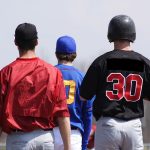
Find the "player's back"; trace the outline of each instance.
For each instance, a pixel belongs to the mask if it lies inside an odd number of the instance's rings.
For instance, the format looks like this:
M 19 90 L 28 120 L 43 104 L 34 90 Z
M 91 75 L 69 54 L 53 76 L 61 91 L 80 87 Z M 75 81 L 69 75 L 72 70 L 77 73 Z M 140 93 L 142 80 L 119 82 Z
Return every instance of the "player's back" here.
M 82 130 L 83 130 L 82 123 L 82 112 L 83 102 L 80 100 L 79 89 L 84 76 L 84 74 L 73 66 L 63 65 L 64 64 L 59 64 L 55 66 L 61 71 L 61 72 L 63 76 L 65 87 L 66 88 L 67 102 L 70 114 L 71 125 L 78 127 Z
M 106 53 L 95 60 L 91 66 L 91 68 L 94 68 L 96 72 L 96 76 L 99 75 L 99 78 L 95 77 L 95 79 L 92 79 L 91 83 L 91 89 L 97 89 L 97 93 L 95 93 L 97 96 L 95 101 L 94 102 L 94 115 L 97 119 L 101 116 L 105 116 L 118 118 L 126 120 L 128 120 L 136 118 L 143 117 L 144 112 L 143 111 L 143 96 L 144 88 L 147 78 L 149 75 L 146 68 L 150 67 L 150 63 L 149 60 L 144 57 L 138 53 L 137 53 L 133 51 L 113 50 L 113 51 Z M 96 84 L 96 88 L 92 83 L 92 82 Z M 93 72 L 92 71 L 91 76 L 93 76 Z M 89 95 L 91 94 L 90 92 Z
M 25 131 L 26 130 L 31 130 L 36 125 L 33 125 L 33 117 L 38 118 L 37 124 L 42 128 L 43 126 L 43 128 L 47 126 L 54 126 L 52 122 L 48 123 L 43 122 L 43 118 L 49 120 L 49 119 L 52 115 L 53 111 L 53 108 L 52 101 L 55 101 L 57 93 L 56 92 L 54 93 L 55 90 L 58 83 L 57 84 L 59 77 L 60 71 L 56 68 L 49 64 L 38 58 L 32 58 L 28 59 L 22 58 L 18 58 L 18 59 L 7 66 L 1 70 L 1 77 L 3 77 L 1 81 L 2 85 L 1 86 L 5 99 L 5 103 L 7 103 L 6 114 L 13 115 L 13 118 L 9 118 L 9 122 L 13 124 L 13 126 L 15 121 L 21 126 L 23 126 Z M 65 94 L 62 97 L 62 99 L 66 99 Z M 5 82 L 8 82 L 7 87 L 6 86 Z M 24 127 L 24 124 L 26 124 L 26 126 Z M 50 109 L 45 109 L 45 108 L 49 108 Z M 15 119 L 14 121 L 12 120 Z

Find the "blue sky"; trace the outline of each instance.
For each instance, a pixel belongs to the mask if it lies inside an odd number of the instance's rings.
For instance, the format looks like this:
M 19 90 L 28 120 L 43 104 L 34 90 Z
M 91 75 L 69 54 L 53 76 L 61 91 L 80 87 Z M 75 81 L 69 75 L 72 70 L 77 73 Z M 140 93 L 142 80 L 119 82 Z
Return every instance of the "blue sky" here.
M 107 30 L 110 19 L 116 15 L 123 14 L 129 15 L 134 21 L 136 25 L 137 34 L 137 38 L 135 42 L 132 47 L 136 51 L 140 53 L 149 58 L 150 58 L 150 52 L 149 48 L 150 38 L 149 39 L 150 31 L 150 17 L 149 19 L 150 10 L 149 8 L 150 4 L 149 0 L 144 0 L 140 1 L 134 0 L 127 0 L 123 1 L 119 0 L 0 0 L 0 49 L 1 53 L 0 58 L 0 68 L 1 68 L 13 61 L 18 55 L 18 51 L 14 44 L 14 33 L 16 28 L 18 24 L 26 22 L 32 23 L 36 25 L 37 27 L 39 38 L 39 44 L 36 49 L 37 55 L 50 63 L 54 65 L 58 62 L 55 57 L 55 44 L 58 37 L 64 35 L 68 35 L 72 36 L 75 40 L 77 45 L 77 52 L 78 56 L 74 63 L 77 66 L 84 70 L 86 70 L 94 59 L 105 52 L 113 49 L 113 45 L 108 42 L 107 37 Z

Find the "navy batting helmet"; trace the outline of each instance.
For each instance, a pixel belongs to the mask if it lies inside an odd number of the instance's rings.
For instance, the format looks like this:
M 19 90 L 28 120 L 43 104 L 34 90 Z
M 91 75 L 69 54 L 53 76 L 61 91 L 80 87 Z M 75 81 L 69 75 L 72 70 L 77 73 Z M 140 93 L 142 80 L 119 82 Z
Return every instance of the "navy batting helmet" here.
M 131 42 L 135 42 L 134 41 L 136 38 L 136 34 L 135 25 L 133 21 L 129 16 L 123 15 L 118 15 L 114 17 L 113 17 L 110 22 L 108 28 L 108 34 L 107 36 L 109 40 L 109 42 L 113 42 L 117 40 L 127 40 Z

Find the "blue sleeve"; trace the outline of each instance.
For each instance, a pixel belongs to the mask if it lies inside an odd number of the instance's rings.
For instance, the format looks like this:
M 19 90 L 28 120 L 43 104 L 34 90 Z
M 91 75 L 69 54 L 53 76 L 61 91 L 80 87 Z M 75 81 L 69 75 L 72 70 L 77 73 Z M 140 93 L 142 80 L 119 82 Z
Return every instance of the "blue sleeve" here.
M 82 150 L 86 150 L 87 148 L 88 141 L 92 125 L 92 109 L 93 99 L 91 100 L 89 100 L 85 102 L 82 103 L 84 103 L 83 106 L 83 113 L 82 111 L 83 115 L 83 121 L 84 131 L 82 135 Z

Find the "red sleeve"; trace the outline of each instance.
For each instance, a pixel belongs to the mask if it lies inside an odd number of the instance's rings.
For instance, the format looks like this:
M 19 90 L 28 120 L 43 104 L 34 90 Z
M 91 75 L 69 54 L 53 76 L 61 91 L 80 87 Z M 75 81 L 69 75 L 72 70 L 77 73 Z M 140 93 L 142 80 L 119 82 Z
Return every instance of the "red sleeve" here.
M 2 84 L 1 75 L 1 71 L 0 73 L 0 126 L 2 126 Z
M 2 126 L 2 117 L 3 107 L 4 97 L 6 89 L 6 80 L 5 75 L 2 70 L 1 72 L 0 70 L 0 126 Z
M 55 99 L 56 101 L 54 109 L 54 117 L 69 117 L 70 115 L 68 109 L 66 97 L 66 93 L 64 84 L 61 72 L 58 70 L 57 77 L 57 79 L 55 89 Z

